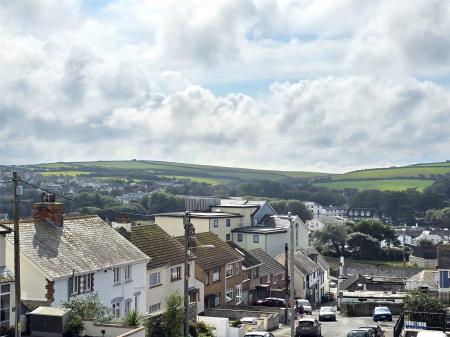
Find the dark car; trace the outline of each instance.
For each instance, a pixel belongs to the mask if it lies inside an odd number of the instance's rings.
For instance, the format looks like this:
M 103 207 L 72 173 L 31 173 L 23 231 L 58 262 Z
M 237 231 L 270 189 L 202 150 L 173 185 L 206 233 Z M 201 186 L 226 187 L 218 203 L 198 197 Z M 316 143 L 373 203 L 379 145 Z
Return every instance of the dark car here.
M 365 330 L 369 332 L 369 336 L 372 337 L 376 337 L 375 332 L 372 328 L 368 327 L 361 327 L 357 329 Z
M 327 306 L 329 307 L 321 307 L 319 313 L 319 321 L 323 321 L 327 320 L 336 321 L 336 315 L 335 311 L 333 307 Z
M 377 322 L 378 321 L 392 321 L 392 314 L 388 307 L 384 307 L 386 306 L 382 307 L 375 307 L 374 311 L 373 312 L 373 321 Z
M 317 319 L 311 318 L 303 318 L 301 319 L 300 319 L 296 328 L 295 337 L 307 336 L 310 337 L 320 337 L 321 335 L 321 326 Z
M 255 305 L 259 306 L 276 307 L 284 307 L 286 306 L 286 302 L 285 299 L 270 297 L 262 300 L 258 300 Z
M 371 329 L 375 337 L 384 337 L 384 333 L 380 326 L 378 325 L 371 325 L 367 326 L 362 326 L 359 328 L 364 329 Z
M 347 334 L 347 337 L 371 337 L 371 333 L 368 330 L 364 329 L 352 329 L 354 330 L 350 330 Z

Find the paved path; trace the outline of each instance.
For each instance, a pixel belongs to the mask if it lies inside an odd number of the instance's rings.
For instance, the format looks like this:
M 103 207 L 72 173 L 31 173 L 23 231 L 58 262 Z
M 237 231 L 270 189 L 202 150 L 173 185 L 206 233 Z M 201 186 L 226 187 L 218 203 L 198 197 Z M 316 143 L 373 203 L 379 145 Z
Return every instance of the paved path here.
M 348 331 L 362 326 L 368 325 L 372 325 L 376 324 L 372 319 L 372 317 L 350 317 L 340 316 L 338 313 L 336 322 L 321 322 L 322 326 L 322 337 L 346 337 Z M 385 337 L 392 337 L 392 331 L 397 317 L 393 317 L 393 322 L 380 322 L 380 325 L 385 332 Z M 290 326 L 286 326 L 282 325 L 281 328 L 273 332 L 275 337 L 290 337 Z M 318 312 L 314 311 L 312 316 L 318 318 Z

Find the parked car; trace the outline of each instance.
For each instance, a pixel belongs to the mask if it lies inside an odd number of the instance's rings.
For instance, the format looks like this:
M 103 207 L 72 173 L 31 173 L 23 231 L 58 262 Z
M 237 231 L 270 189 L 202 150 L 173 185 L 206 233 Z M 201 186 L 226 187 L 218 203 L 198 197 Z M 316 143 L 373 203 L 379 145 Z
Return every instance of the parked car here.
M 309 301 L 305 299 L 297 299 L 296 302 L 297 307 L 299 307 L 301 305 L 303 306 L 305 314 L 312 314 L 312 309 L 311 305 Z
M 372 328 L 368 327 L 360 327 L 359 329 L 368 331 L 370 337 L 376 337 L 375 332 Z
M 327 320 L 336 321 L 336 313 L 334 308 L 329 306 L 325 307 L 321 307 L 319 313 L 319 321 L 323 321 Z
M 363 329 L 368 328 L 372 330 L 375 336 L 376 337 L 384 337 L 384 332 L 379 325 L 369 325 L 367 326 L 362 326 L 359 328 Z
M 312 337 L 320 337 L 321 335 L 321 324 L 314 318 L 304 318 L 300 319 L 296 328 L 295 337 L 307 336 Z
M 371 337 L 371 333 L 368 330 L 364 329 L 352 329 L 354 330 L 350 330 L 347 334 L 347 337 Z
M 274 335 L 272 333 L 263 331 L 257 331 L 253 332 L 250 332 L 245 334 L 244 337 L 274 337 Z
M 417 335 L 417 337 L 445 337 L 448 335 L 442 331 L 435 331 L 429 330 L 425 330 L 423 331 L 419 331 Z
M 285 299 L 279 298 L 270 297 L 262 300 L 258 300 L 255 305 L 259 306 L 276 307 L 284 307 L 286 306 L 286 302 Z
M 387 321 L 392 321 L 392 314 L 388 307 L 382 306 L 384 307 L 375 307 L 374 311 L 373 312 L 373 321 L 377 322 L 378 321 L 384 321 L 389 320 Z

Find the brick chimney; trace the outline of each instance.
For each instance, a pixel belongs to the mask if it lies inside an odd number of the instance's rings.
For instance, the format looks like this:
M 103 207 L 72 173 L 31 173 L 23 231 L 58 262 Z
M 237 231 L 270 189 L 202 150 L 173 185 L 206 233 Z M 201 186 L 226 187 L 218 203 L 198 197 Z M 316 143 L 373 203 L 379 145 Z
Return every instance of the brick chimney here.
M 32 214 L 34 222 L 39 222 L 46 221 L 50 222 L 55 225 L 61 227 L 63 226 L 63 219 L 64 207 L 62 203 L 55 202 L 55 195 L 42 194 L 42 202 L 33 205 Z

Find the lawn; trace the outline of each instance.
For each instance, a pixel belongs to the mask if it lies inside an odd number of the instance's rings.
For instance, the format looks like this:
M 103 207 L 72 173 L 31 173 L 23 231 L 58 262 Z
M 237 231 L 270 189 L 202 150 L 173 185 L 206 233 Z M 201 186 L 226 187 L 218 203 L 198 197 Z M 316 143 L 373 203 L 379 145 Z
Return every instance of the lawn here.
M 332 180 L 364 179 L 371 178 L 378 179 L 395 178 L 406 177 L 404 178 L 413 177 L 429 177 L 432 175 L 442 175 L 450 173 L 450 166 L 442 167 L 432 167 L 428 166 L 424 167 L 418 166 L 411 166 L 409 167 L 390 168 L 382 169 L 372 169 L 360 171 L 355 171 L 343 174 L 337 175 L 332 175 Z
M 84 175 L 92 173 L 93 172 L 83 171 L 48 171 L 44 172 L 37 172 L 43 176 L 47 177 L 50 176 L 75 176 Z
M 430 179 L 385 179 L 383 180 L 364 180 L 342 181 L 337 181 L 322 183 L 315 183 L 314 185 L 318 186 L 322 186 L 331 189 L 341 190 L 347 188 L 354 188 L 360 190 L 376 189 L 381 190 L 401 191 L 410 188 L 415 188 L 420 191 L 431 185 L 434 181 Z

